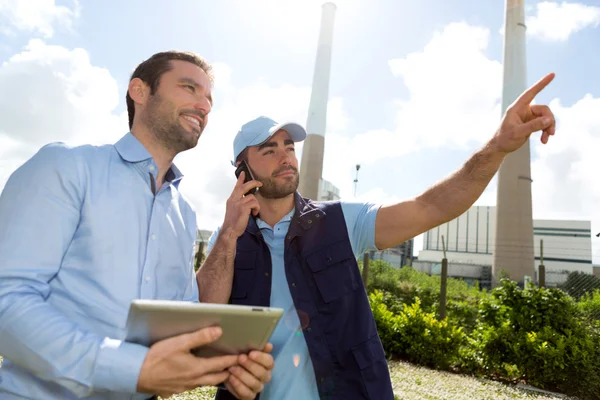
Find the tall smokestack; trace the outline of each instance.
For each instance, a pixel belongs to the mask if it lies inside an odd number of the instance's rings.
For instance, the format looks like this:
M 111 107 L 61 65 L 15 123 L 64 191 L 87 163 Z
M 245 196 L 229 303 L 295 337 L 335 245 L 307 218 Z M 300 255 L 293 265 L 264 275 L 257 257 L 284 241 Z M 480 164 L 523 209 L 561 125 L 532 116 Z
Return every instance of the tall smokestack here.
M 323 3 L 320 31 L 318 45 L 307 123 L 307 131 L 308 135 L 304 143 L 300 171 L 300 182 L 299 191 L 303 196 L 314 200 L 318 198 L 319 183 L 322 176 L 326 122 L 330 74 L 334 20 L 336 5 L 331 2 Z
M 533 280 L 534 268 L 533 231 L 530 156 L 530 145 L 528 140 L 520 149 L 508 155 L 504 161 L 498 173 L 495 244 L 492 269 L 494 282 L 498 282 L 501 275 L 501 271 L 505 271 L 512 280 L 523 282 L 525 276 L 530 276 Z M 526 88 L 526 32 L 524 6 L 524 0 L 506 0 L 505 30 L 504 44 L 502 114 L 507 108 Z

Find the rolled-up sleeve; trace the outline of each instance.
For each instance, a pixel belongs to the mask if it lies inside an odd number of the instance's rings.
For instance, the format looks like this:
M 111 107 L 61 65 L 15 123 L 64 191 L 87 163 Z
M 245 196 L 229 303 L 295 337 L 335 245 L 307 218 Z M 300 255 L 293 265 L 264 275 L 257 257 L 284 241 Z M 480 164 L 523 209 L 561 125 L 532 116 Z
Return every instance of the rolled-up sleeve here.
M 81 162 L 71 149 L 61 144 L 53 144 L 44 147 L 11 175 L 0 197 L 0 354 L 15 364 L 26 369 L 39 378 L 62 386 L 81 397 L 88 395 L 93 390 L 108 390 L 135 393 L 140 369 L 147 352 L 146 347 L 107 338 L 82 329 L 46 301 L 51 291 L 49 282 L 59 277 L 61 263 L 80 221 L 80 210 L 85 191 L 85 181 Z

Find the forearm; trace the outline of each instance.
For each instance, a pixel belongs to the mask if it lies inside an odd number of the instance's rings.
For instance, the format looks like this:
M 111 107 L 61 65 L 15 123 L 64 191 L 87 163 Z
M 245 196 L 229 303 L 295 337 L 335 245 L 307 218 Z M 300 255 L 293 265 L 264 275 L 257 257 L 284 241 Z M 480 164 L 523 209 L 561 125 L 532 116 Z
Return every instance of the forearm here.
M 483 148 L 478 151 L 457 171 L 442 181 L 433 186 L 416 199 L 423 207 L 427 208 L 427 212 L 433 219 L 433 226 L 437 226 L 453 219 L 463 214 L 479 198 L 498 170 L 507 153 L 498 151 L 495 147 L 494 142 L 490 141 Z
M 220 231 L 216 241 L 205 261 L 199 269 L 196 276 L 198 284 L 199 294 L 199 298 L 201 302 L 212 303 L 228 303 L 230 298 L 233 280 L 234 268 L 234 262 L 236 254 L 237 237 L 226 231 Z
M 80 397 L 85 397 L 93 391 L 108 390 L 131 393 L 135 392 L 140 369 L 148 349 L 143 346 L 109 339 L 80 328 L 42 298 L 41 294 L 24 285 L 7 285 L 8 278 L 0 287 L 0 354 L 43 380 L 56 383 Z

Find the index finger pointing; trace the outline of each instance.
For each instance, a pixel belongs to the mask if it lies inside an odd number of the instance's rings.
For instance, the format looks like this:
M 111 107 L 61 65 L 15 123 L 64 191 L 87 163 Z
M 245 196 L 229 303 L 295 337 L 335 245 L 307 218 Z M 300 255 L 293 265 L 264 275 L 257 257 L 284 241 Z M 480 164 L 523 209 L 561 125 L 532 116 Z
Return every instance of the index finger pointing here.
M 529 105 L 537 95 L 539 93 L 554 79 L 555 75 L 554 73 L 550 73 L 541 79 L 522 93 L 516 101 L 515 104 L 518 107 Z

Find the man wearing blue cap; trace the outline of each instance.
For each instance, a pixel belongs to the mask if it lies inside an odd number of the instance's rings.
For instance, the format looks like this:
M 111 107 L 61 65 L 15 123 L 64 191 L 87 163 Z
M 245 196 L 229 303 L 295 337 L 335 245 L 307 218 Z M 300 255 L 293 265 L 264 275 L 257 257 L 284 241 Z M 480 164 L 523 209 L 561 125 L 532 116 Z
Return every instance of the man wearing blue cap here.
M 554 77 L 551 73 L 530 88 L 508 109 L 498 130 L 489 142 L 469 159 L 461 169 L 412 200 L 389 205 L 343 202 L 316 202 L 302 197 L 297 191 L 299 180 L 294 144 L 306 137 L 305 129 L 294 123 L 280 124 L 264 116 L 244 124 L 234 140 L 234 163 L 247 162 L 254 179 L 244 184 L 245 174 L 241 174 L 229 199 L 223 224 L 211 237 L 208 248 L 210 253 L 197 274 L 200 301 L 281 307 L 287 311 L 271 338 L 275 363 L 271 379 L 259 396 L 261 400 L 286 399 L 354 399 L 393 400 L 393 392 L 386 360 L 355 258 L 366 250 L 392 247 L 462 214 L 476 201 L 497 171 L 505 157 L 522 146 L 533 132 L 544 130 L 541 139 L 544 144 L 555 131 L 554 117 L 546 105 L 529 105 L 533 99 Z M 226 400 L 233 398 L 226 390 L 218 390 L 217 399 Z

